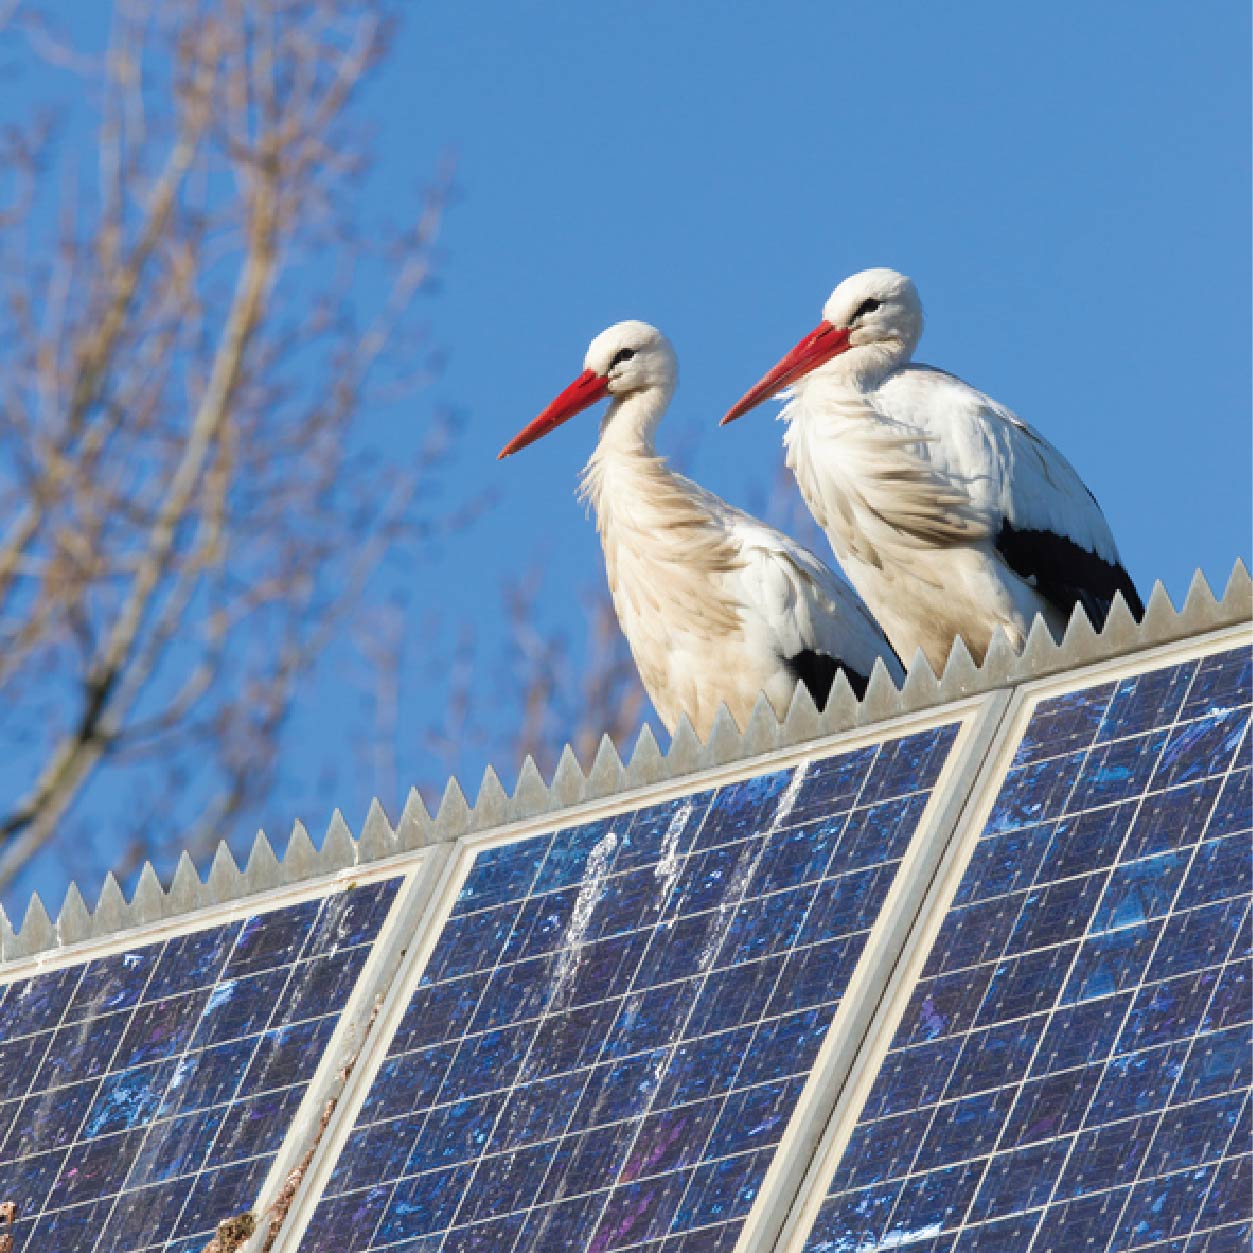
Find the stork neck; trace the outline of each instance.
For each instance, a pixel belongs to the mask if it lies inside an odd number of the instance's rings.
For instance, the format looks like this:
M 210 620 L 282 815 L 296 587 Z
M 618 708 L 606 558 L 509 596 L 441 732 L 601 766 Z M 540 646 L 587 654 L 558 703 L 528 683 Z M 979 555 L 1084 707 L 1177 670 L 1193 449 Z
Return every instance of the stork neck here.
M 609 585 L 618 617 L 638 659 L 637 643 L 651 632 L 682 632 L 706 640 L 740 630 L 740 613 L 723 576 L 743 565 L 740 550 L 723 519 L 727 508 L 671 468 L 665 458 L 656 452 L 652 436 L 669 399 L 669 391 L 638 392 L 612 408 L 605 419 L 601 438 L 585 468 L 579 493 L 595 511 Z
M 655 455 L 654 441 L 656 429 L 669 404 L 673 391 L 673 387 L 653 386 L 613 399 L 602 420 L 597 452 L 611 455 Z
M 657 426 L 667 407 L 672 389 L 651 388 L 614 400 L 602 421 L 600 439 L 584 469 L 580 493 L 595 511 L 602 539 L 608 542 L 609 534 L 618 530 L 618 522 L 628 518 L 641 519 L 649 515 L 659 495 L 665 495 L 681 480 L 665 458 L 657 453 L 654 439 Z

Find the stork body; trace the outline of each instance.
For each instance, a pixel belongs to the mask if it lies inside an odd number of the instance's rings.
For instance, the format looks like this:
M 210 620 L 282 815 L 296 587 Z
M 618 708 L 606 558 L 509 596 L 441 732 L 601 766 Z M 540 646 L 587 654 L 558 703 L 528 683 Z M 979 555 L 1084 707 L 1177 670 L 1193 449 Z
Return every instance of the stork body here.
M 601 423 L 600 440 L 585 469 L 580 490 L 595 511 L 613 604 L 642 680 L 664 724 L 673 732 L 684 713 L 704 739 L 721 703 L 743 727 L 762 692 L 782 717 L 800 680 L 821 708 L 839 669 L 860 694 L 878 658 L 898 681 L 903 672 L 886 639 L 856 594 L 812 553 L 675 472 L 656 450 L 653 435 L 677 384 L 677 367 L 671 345 L 653 326 L 626 321 L 608 329 L 589 348 L 583 374 L 502 452 L 503 456 L 518 450 L 605 395 L 612 399 Z
M 1020 649 L 1037 614 L 1060 632 L 1078 602 L 1099 629 L 1117 592 L 1138 616 L 1144 610 L 1098 503 L 1063 454 L 1011 411 L 947 372 L 909 362 L 922 330 L 922 310 L 913 283 L 892 270 L 866 270 L 840 284 L 826 305 L 823 322 L 728 413 L 725 423 L 786 386 L 793 390 L 785 409 L 787 462 L 811 511 L 824 529 L 850 580 L 870 606 L 899 654 L 909 660 L 920 648 L 938 674 L 959 634 L 979 661 L 997 627 Z

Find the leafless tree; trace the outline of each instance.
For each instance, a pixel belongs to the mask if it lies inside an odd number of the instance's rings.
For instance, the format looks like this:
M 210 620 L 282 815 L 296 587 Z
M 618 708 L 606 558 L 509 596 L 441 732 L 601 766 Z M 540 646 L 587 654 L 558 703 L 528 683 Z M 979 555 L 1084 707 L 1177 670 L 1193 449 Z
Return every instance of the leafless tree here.
M 586 769 L 593 761 L 602 735 L 608 735 L 622 750 L 628 749 L 650 708 L 604 583 L 588 586 L 582 593 L 582 652 L 566 632 L 545 633 L 537 624 L 535 606 L 539 583 L 536 573 L 505 586 L 504 593 L 510 630 L 507 686 L 519 694 L 520 716 L 513 729 L 510 754 L 517 763 L 531 755 L 543 770 L 552 770 L 563 746 L 568 743 Z
M 353 97 L 387 51 L 391 30 L 382 0 L 116 0 L 108 46 L 97 56 L 76 51 L 46 15 L 10 0 L 0 10 L 7 58 L 41 57 L 72 73 L 95 117 L 89 172 L 77 133 L 56 144 L 56 125 L 41 116 L 4 136 L 0 172 L 0 735 L 25 785 L 0 816 L 0 889 L 64 826 L 101 770 L 131 771 L 137 816 L 160 810 L 163 842 L 200 850 L 265 795 L 274 778 L 280 734 L 303 675 L 342 630 L 380 559 L 424 535 L 423 492 L 447 452 L 448 428 L 432 416 L 412 465 L 382 463 L 361 433 L 362 414 L 423 382 L 431 357 L 412 303 L 427 282 L 449 182 L 441 175 L 392 235 L 361 231 L 353 195 L 366 161 L 353 122 Z
M 541 620 L 542 571 L 539 563 L 500 588 L 502 632 L 480 633 L 471 622 L 460 622 L 452 650 L 441 653 L 431 667 L 439 671 L 447 695 L 439 715 L 428 720 L 423 729 L 421 775 L 402 782 L 419 786 L 431 806 L 438 803 L 449 774 L 457 774 L 472 796 L 479 781 L 473 761 L 490 761 L 508 788 L 514 773 L 529 755 L 545 775 L 550 775 L 567 743 L 586 768 L 593 762 L 603 734 L 628 751 L 651 711 L 604 584 L 591 582 L 580 595 L 581 612 L 567 614 L 568 623 L 556 628 Z

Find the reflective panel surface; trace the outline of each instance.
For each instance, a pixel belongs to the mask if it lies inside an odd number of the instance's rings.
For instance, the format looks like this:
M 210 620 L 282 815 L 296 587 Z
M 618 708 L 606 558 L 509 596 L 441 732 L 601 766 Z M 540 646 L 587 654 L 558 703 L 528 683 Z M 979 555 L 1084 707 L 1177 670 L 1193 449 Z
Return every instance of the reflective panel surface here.
M 161 1250 L 200 1253 L 220 1221 L 251 1207 L 395 896 L 398 881 L 388 879 L 0 986 L 0 1200 L 16 1203 L 15 1247 L 22 1253 Z
M 951 724 L 582 826 L 481 851 L 475 860 L 300 1246 L 309 1253 L 373 1250 L 718 1250 L 732 1247 L 803 1087 L 858 957 L 957 733 Z
M 1251 1200 L 1250 1033 L 1250 654 L 1239 649 L 1058 696 L 1037 705 L 805 1247 L 816 1252 L 906 1247 L 921 1250 L 1170 1250 L 1175 1253 L 1249 1248 Z

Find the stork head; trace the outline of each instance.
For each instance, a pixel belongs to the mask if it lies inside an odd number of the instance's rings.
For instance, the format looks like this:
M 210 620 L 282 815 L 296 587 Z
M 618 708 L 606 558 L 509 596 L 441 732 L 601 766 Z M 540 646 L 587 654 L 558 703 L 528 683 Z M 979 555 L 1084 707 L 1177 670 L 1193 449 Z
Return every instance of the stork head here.
M 585 356 L 583 373 L 551 402 L 544 411 L 512 439 L 497 457 L 502 459 L 529 445 L 604 397 L 610 396 L 619 401 L 638 395 L 653 394 L 658 403 L 647 408 L 653 422 L 659 418 L 677 383 L 677 359 L 669 341 L 660 331 L 646 323 L 632 320 L 618 323 L 604 331 L 592 341 Z
M 880 267 L 860 272 L 840 282 L 824 305 L 822 321 L 728 411 L 721 423 L 725 425 L 773 395 L 840 359 L 840 363 L 828 368 L 857 373 L 891 368 L 909 359 L 921 336 L 923 324 L 922 306 L 911 279 L 889 268 Z

